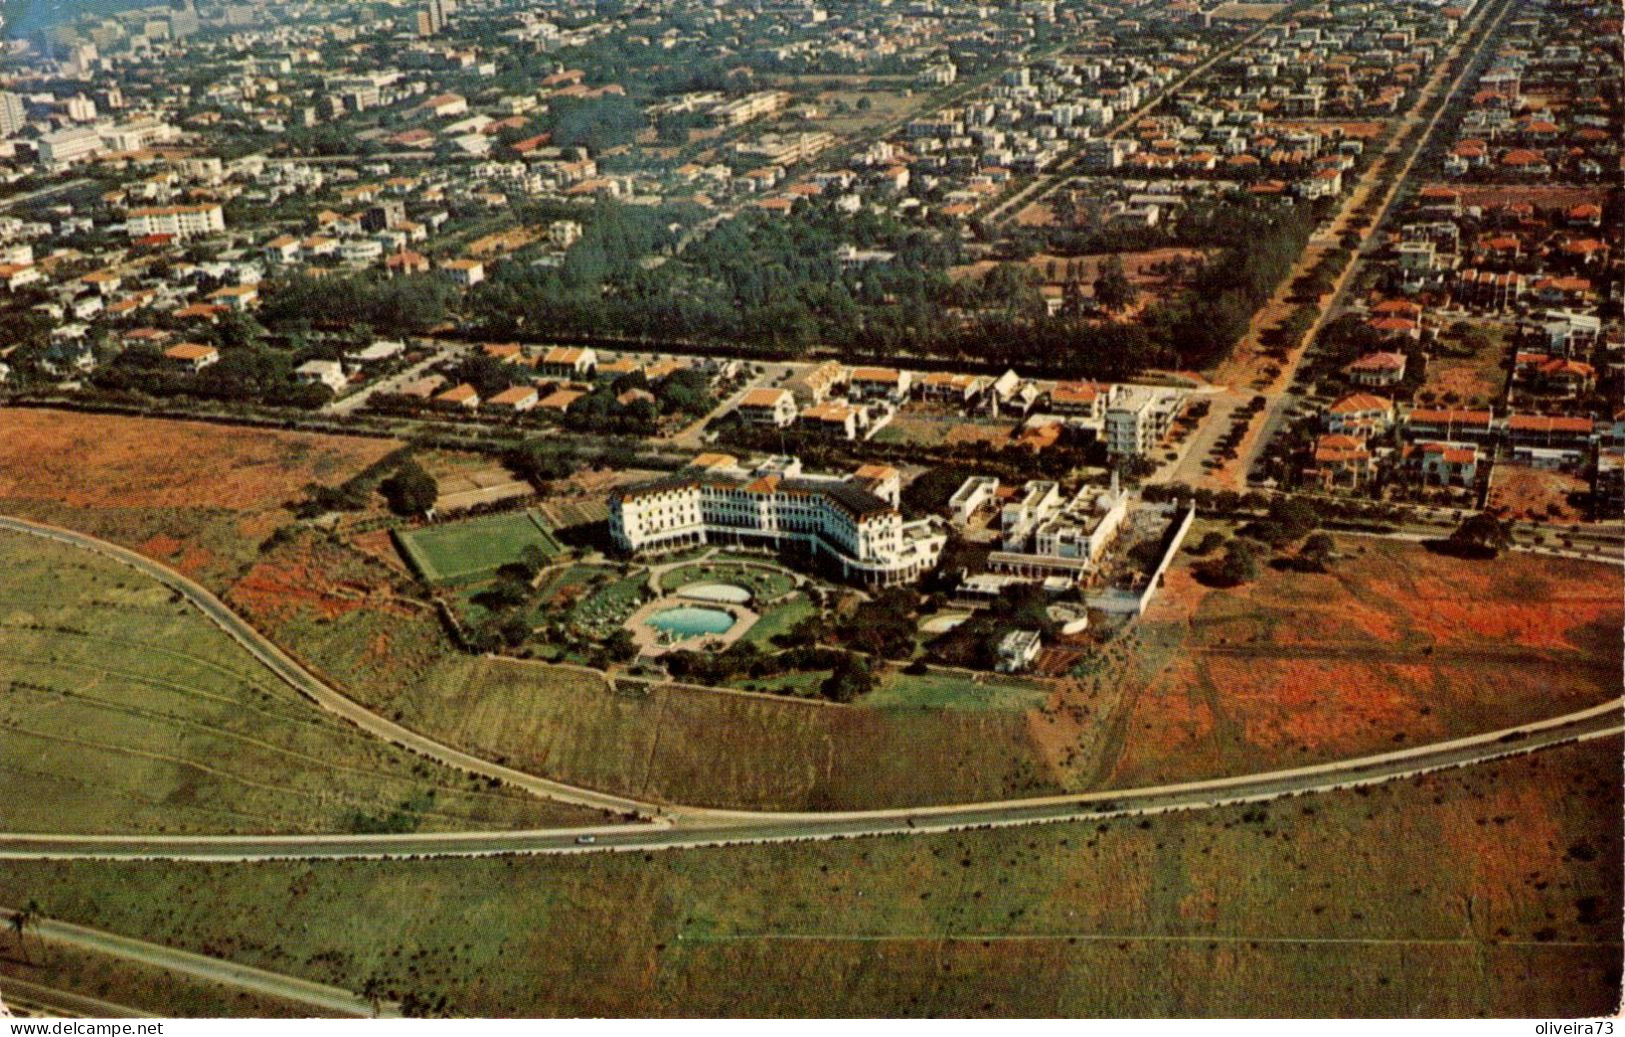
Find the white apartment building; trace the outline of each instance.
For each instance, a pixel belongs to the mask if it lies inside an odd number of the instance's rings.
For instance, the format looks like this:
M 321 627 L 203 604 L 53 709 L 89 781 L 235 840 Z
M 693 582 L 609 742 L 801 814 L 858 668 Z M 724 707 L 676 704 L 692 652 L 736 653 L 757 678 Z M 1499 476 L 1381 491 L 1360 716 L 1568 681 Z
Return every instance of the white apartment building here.
M 1002 537 L 1002 549 L 1006 551 L 1023 551 L 1038 525 L 1059 509 L 1062 502 L 1059 486 L 1052 481 L 1030 481 L 1024 486 L 1021 496 L 1007 503 L 1001 511 L 1000 526 Z
M 93 126 L 79 126 L 57 131 L 40 137 L 36 143 L 40 159 L 46 165 L 65 165 L 95 157 L 102 149 L 102 140 Z
M 26 124 L 26 110 L 21 98 L 13 92 L 0 92 L 0 137 L 9 137 L 21 131 Z
M 225 229 L 222 207 L 218 204 L 207 203 L 194 205 L 154 207 L 133 209 L 126 215 L 126 230 L 130 237 L 137 238 L 152 235 L 170 235 L 180 240 L 221 232 Z
M 727 455 L 715 455 L 678 473 L 617 491 L 610 500 L 610 533 L 617 546 L 628 552 L 669 550 L 716 542 L 744 543 L 776 549 L 795 545 L 833 566 L 843 579 L 868 585 L 889 585 L 916 579 L 935 566 L 947 541 L 936 520 L 904 521 L 897 507 L 877 492 L 885 481 L 868 470 L 852 476 L 808 475 L 796 458 L 778 456 L 747 470 Z
M 755 92 L 721 104 L 711 109 L 708 114 L 714 124 L 723 127 L 739 126 L 758 118 L 778 112 L 788 105 L 791 98 L 789 93 L 776 90 Z
M 1105 415 L 1105 429 L 1109 456 L 1117 457 L 1132 456 L 1145 457 L 1155 449 L 1183 408 L 1187 394 L 1177 389 L 1158 387 L 1121 385 L 1114 387 Z
M 344 389 L 349 382 L 339 361 L 314 359 L 305 362 L 294 370 L 294 380 L 302 384 L 319 384 L 324 385 L 336 393 Z

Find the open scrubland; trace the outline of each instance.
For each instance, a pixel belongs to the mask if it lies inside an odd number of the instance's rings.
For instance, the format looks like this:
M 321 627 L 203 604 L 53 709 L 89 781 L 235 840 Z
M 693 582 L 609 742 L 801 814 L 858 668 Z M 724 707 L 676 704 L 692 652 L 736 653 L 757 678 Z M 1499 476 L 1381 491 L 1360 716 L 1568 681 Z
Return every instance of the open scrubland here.
M 1147 615 L 1097 771 L 1108 785 L 1126 786 L 1298 765 L 1488 731 L 1591 706 L 1618 694 L 1621 668 L 1622 580 L 1618 567 L 1519 553 L 1481 562 L 1432 553 L 1419 545 L 1363 536 L 1338 536 L 1338 556 L 1323 574 L 1267 569 L 1257 582 L 1220 590 L 1202 585 L 1188 553 L 1167 573 L 1167 586 Z
M 66 526 L 129 546 L 177 568 L 217 591 L 229 584 L 254 557 L 259 543 L 291 517 L 282 505 L 300 497 L 309 482 L 339 483 L 402 445 L 389 440 L 274 431 L 215 424 L 24 408 L 8 409 L 0 442 L 0 512 Z
M 813 1015 L 1567 1017 L 1612 1013 L 1620 986 L 1621 743 L 1615 738 L 1364 790 L 1297 797 L 1273 803 L 1151 818 L 940 835 L 690 851 L 541 858 L 252 864 L 21 863 L 0 873 L 0 903 L 37 898 L 46 914 L 356 989 L 375 978 L 383 989 L 473 1015 Z
M 285 686 L 170 588 L 97 554 L 19 534 L 0 533 L 0 741 L 0 828 L 13 831 L 98 832 L 247 832 L 420 830 L 591 822 L 597 815 L 487 786 L 460 772 L 429 763 L 330 717 Z

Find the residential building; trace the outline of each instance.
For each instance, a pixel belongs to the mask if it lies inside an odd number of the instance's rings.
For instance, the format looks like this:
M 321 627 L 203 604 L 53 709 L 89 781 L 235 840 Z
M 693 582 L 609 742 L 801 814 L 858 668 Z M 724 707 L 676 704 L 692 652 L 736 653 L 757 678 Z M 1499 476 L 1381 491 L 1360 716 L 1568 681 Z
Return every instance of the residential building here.
M 349 382 L 341 364 L 337 361 L 314 359 L 300 364 L 293 373 L 295 381 L 304 384 L 321 384 L 336 393 L 343 390 Z
M 440 266 L 456 284 L 463 288 L 470 288 L 482 282 L 485 277 L 484 265 L 480 261 L 471 259 L 456 259 L 442 262 Z
M 0 138 L 9 137 L 21 131 L 26 126 L 26 113 L 24 104 L 17 94 L 7 91 L 0 91 Z
M 537 372 L 546 377 L 578 381 L 586 381 L 592 378 L 598 362 L 595 351 L 590 348 L 555 346 L 548 349 L 537 363 Z
M 1372 455 L 1363 437 L 1335 432 L 1318 437 L 1313 448 L 1312 463 L 1308 474 L 1323 487 L 1329 488 L 1341 485 L 1358 486 L 1368 478 L 1372 469 Z
M 1407 367 L 1407 359 L 1404 353 L 1385 351 L 1363 355 L 1346 368 L 1350 381 L 1357 385 L 1368 387 L 1391 387 L 1403 381 Z
M 1106 411 L 1105 424 L 1108 453 L 1114 457 L 1145 457 L 1159 444 L 1184 406 L 1186 394 L 1178 389 L 1141 386 L 1116 386 Z
M 848 381 L 848 398 L 854 401 L 880 399 L 900 403 L 908 398 L 913 376 L 910 372 L 891 368 L 859 367 L 851 371 Z
M 481 401 L 477 390 L 471 385 L 464 383 L 442 392 L 432 398 L 435 405 L 444 409 L 455 410 L 474 410 L 478 408 Z
M 540 397 L 535 387 L 521 385 L 508 388 L 491 397 L 487 402 L 487 406 L 494 409 L 509 411 L 513 413 L 522 413 L 533 409 L 538 405 Z
M 746 424 L 783 428 L 795 422 L 797 413 L 793 394 L 786 389 L 756 388 L 746 393 L 735 410 Z
M 1447 442 L 1429 442 L 1413 446 L 1409 452 L 1411 461 L 1419 471 L 1424 484 L 1451 487 L 1473 488 L 1477 478 L 1478 451 L 1476 445 Z
M 222 206 L 214 203 L 138 208 L 129 211 L 126 218 L 126 231 L 132 239 L 161 234 L 181 241 L 224 231 L 225 225 Z
M 163 356 L 169 365 L 194 373 L 220 361 L 220 355 L 217 347 L 195 343 L 180 343 L 165 350 Z
M 1353 393 L 1340 398 L 1327 408 L 1322 420 L 1328 433 L 1357 436 L 1362 438 L 1383 434 L 1394 424 L 1395 406 L 1391 400 L 1365 393 Z

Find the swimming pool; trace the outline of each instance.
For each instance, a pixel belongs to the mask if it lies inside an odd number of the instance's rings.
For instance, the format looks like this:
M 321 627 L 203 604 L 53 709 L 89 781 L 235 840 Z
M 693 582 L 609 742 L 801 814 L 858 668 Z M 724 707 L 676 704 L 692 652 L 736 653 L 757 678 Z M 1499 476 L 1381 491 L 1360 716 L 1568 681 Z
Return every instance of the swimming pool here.
M 748 604 L 752 598 L 752 592 L 743 586 L 727 583 L 693 583 L 681 587 L 677 592 L 679 596 L 712 602 L 738 604 Z
M 735 623 L 734 617 L 725 610 L 694 606 L 679 606 L 659 611 L 648 618 L 647 624 L 677 639 L 682 639 L 710 634 L 720 634 L 729 630 Z

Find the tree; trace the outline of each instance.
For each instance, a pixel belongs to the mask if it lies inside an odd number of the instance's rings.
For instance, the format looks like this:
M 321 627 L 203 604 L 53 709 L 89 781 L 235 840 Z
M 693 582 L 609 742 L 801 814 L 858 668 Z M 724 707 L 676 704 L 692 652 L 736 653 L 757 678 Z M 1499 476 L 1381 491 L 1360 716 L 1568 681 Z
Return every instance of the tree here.
M 438 498 L 437 482 L 414 461 L 408 460 L 380 485 L 392 511 L 400 515 L 415 515 L 426 514 L 432 510 Z
M 1133 304 L 1137 297 L 1137 292 L 1127 276 L 1120 256 L 1112 254 L 1104 261 L 1094 286 L 1096 300 L 1102 307 L 1113 311 L 1123 309 Z
M 637 657 L 639 650 L 633 635 L 623 627 L 616 630 L 607 637 L 603 644 L 605 651 L 612 660 L 618 662 L 629 662 Z
M 1243 538 L 1238 538 L 1230 541 L 1225 554 L 1220 558 L 1203 566 L 1202 573 L 1211 583 L 1221 586 L 1235 586 L 1255 580 L 1259 574 L 1263 548 L 1256 542 Z
M 848 703 L 869 692 L 874 687 L 874 677 L 867 663 L 858 656 L 849 653 L 842 656 L 833 669 L 830 677 L 821 684 L 820 693 L 826 699 L 841 703 Z
M 1450 537 L 1451 544 L 1477 554 L 1482 554 L 1492 558 L 1512 545 L 1512 535 L 1509 525 L 1486 513 L 1478 513 L 1463 520 Z
M 37 901 L 31 899 L 25 908 L 12 913 L 8 921 L 9 926 L 15 937 L 19 952 L 23 954 L 25 962 L 31 964 L 27 951 L 25 940 L 28 930 L 36 928 L 39 910 Z
M 1325 570 L 1335 551 L 1335 544 L 1332 538 L 1324 533 L 1316 533 L 1309 537 L 1300 549 L 1298 556 L 1304 567 L 1316 572 Z
M 375 975 L 367 978 L 363 984 L 360 993 L 369 1003 L 373 1018 L 378 1018 L 380 1013 L 385 989 L 383 981 Z

